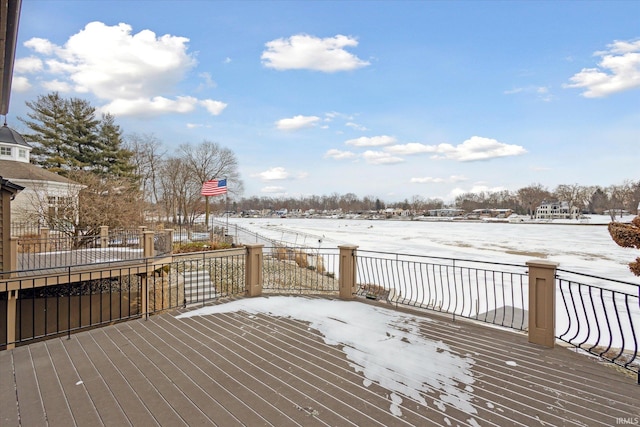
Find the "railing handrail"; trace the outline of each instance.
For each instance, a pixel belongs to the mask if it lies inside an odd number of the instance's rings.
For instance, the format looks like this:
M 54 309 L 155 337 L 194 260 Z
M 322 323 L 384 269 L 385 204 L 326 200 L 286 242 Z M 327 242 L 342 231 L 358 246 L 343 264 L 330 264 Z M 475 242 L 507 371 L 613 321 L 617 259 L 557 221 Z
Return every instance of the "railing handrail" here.
M 459 258 L 441 257 L 429 255 L 404 253 L 379 251 L 365 250 L 357 249 L 357 253 L 361 254 L 363 253 L 380 254 L 396 256 L 404 256 L 421 258 L 441 260 L 452 261 L 453 263 L 460 262 L 464 262 L 478 264 L 482 264 L 503 266 L 523 268 L 526 268 L 526 265 L 522 264 L 507 263 L 503 263 L 491 261 L 485 261 Z
M 603 280 L 620 284 L 633 286 L 640 289 L 640 284 L 638 283 L 628 282 L 616 279 L 607 278 L 599 276 L 567 270 L 561 269 L 559 268 L 555 271 L 559 272 L 571 274 L 573 275 L 586 277 L 594 279 Z

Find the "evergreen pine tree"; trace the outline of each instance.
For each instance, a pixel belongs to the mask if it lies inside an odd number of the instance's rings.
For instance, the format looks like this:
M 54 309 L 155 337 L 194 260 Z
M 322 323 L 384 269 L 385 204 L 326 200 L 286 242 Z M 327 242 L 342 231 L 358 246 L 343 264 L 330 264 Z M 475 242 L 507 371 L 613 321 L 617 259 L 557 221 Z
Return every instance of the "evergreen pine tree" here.
M 99 121 L 95 117 L 95 108 L 90 105 L 88 101 L 77 98 L 71 98 L 67 103 L 66 139 L 65 144 L 69 147 L 69 151 L 71 155 L 69 161 L 71 169 L 76 170 L 92 170 L 95 164 L 101 157 L 100 147 L 97 134 Z
M 50 94 L 39 96 L 35 102 L 25 102 L 32 111 L 27 114 L 28 119 L 19 118 L 33 133 L 23 134 L 25 140 L 33 145 L 33 149 L 31 153 L 31 161 L 36 164 L 55 173 L 63 173 L 69 169 L 69 160 L 70 150 L 66 143 L 67 135 L 67 101 L 60 97 L 58 93 L 54 92 Z
M 115 118 L 110 114 L 104 114 L 98 126 L 98 132 L 97 136 L 100 149 L 100 157 L 94 162 L 95 172 L 99 174 L 120 177 L 133 177 L 134 173 L 134 166 L 131 161 L 133 155 L 132 151 L 123 148 L 122 132 L 119 126 L 115 123 Z

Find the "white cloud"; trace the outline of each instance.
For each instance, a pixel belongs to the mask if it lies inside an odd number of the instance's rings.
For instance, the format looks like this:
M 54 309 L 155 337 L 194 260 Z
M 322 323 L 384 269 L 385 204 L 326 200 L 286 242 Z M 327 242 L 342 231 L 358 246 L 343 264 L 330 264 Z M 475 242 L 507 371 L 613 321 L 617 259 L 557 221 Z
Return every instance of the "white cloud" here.
M 437 154 L 432 158 L 443 159 L 450 159 L 464 162 L 471 161 L 488 160 L 492 158 L 514 156 L 521 155 L 527 152 L 523 147 L 516 145 L 510 145 L 499 142 L 494 139 L 475 136 L 456 146 L 449 144 L 441 144 L 428 148 Z
M 469 179 L 462 175 L 451 175 L 449 179 L 450 181 L 455 183 L 458 182 L 466 181 Z
M 203 90 L 207 88 L 216 88 L 217 86 L 216 82 L 213 79 L 210 73 L 206 72 L 203 72 L 198 74 L 198 78 L 199 76 L 203 81 L 203 83 L 199 86 L 198 90 Z
M 260 173 L 251 175 L 253 177 L 258 177 L 264 181 L 283 180 L 287 179 L 291 176 L 283 167 L 274 167 L 272 168 Z
M 457 175 L 453 175 L 447 178 L 423 177 L 416 177 L 410 179 L 410 183 L 455 183 L 468 180 L 465 176 Z
M 305 69 L 327 72 L 348 71 L 370 65 L 370 63 L 362 60 L 345 50 L 345 48 L 358 46 L 358 42 L 355 38 L 342 35 L 328 38 L 320 38 L 304 34 L 299 34 L 290 37 L 277 39 L 266 43 L 266 49 L 261 56 L 262 62 L 265 67 L 278 70 Z
M 14 76 L 12 80 L 12 90 L 19 93 L 21 92 L 25 92 L 32 88 L 31 84 L 27 78 L 22 76 Z
M 61 81 L 57 80 L 50 80 L 52 81 L 48 81 L 42 82 L 42 86 L 47 90 L 53 92 L 60 92 L 64 93 L 69 92 L 72 90 L 71 86 L 66 82 Z
M 526 89 L 519 87 L 521 88 L 516 88 L 504 91 L 504 94 L 515 94 L 523 92 Z
M 377 164 L 375 165 L 384 164 L 395 164 L 400 163 L 405 161 L 401 158 L 392 156 L 388 153 L 368 150 L 363 153 L 362 156 L 369 164 Z
M 526 87 L 522 87 L 514 88 L 509 90 L 505 90 L 503 93 L 507 95 L 524 94 L 536 94 L 537 98 L 543 101 L 548 102 L 553 100 L 553 96 L 548 86 L 528 86 Z
M 287 118 L 276 121 L 276 125 L 277 129 L 282 130 L 295 130 L 312 127 L 316 126 L 321 119 L 316 116 L 306 116 L 298 115 L 291 118 Z
M 41 57 L 45 66 L 42 72 L 56 77 L 45 84 L 45 88 L 67 92 L 90 93 L 108 102 L 101 110 L 121 115 L 141 115 L 190 112 L 199 104 L 215 115 L 220 114 L 226 104 L 219 101 L 207 100 L 200 101 L 188 96 L 177 96 L 170 99 L 163 94 L 172 94 L 177 85 L 197 63 L 194 56 L 188 52 L 188 38 L 168 34 L 160 36 L 149 30 L 143 30 L 134 34 L 130 25 L 123 23 L 112 26 L 99 22 L 91 22 L 80 31 L 70 37 L 63 46 L 58 46 L 45 39 L 33 38 L 23 44 Z M 209 75 L 205 73 L 199 75 L 205 79 L 205 85 L 215 84 Z M 29 65 L 36 66 L 34 59 L 24 58 L 16 62 L 25 61 L 25 67 Z
M 615 41 L 607 46 L 607 50 L 593 53 L 601 58 L 597 68 L 585 68 L 570 78 L 571 83 L 563 86 L 569 88 L 584 88 L 583 96 L 589 98 L 603 97 L 623 91 L 640 88 L 640 40 L 633 41 Z
M 417 178 L 416 176 L 416 178 L 412 178 L 410 179 L 410 183 L 443 183 L 446 181 L 442 178 L 426 177 Z
M 265 186 L 267 187 L 263 187 L 261 190 L 262 193 L 271 193 L 269 194 L 278 193 L 285 193 L 286 189 L 284 187 L 276 186 Z
M 31 38 L 24 43 L 24 46 L 38 53 L 45 55 L 52 55 L 55 51 L 59 49 L 56 45 L 45 39 L 41 38 Z
M 345 125 L 345 126 L 350 127 L 356 130 L 360 131 L 364 131 L 368 130 L 365 126 L 355 123 L 351 122 L 347 122 Z
M 42 71 L 44 67 L 42 59 L 32 56 L 28 56 L 30 57 L 16 59 L 14 63 L 14 73 L 19 74 L 34 73 Z
M 395 143 L 397 138 L 385 135 L 380 136 L 368 137 L 362 137 L 345 141 L 345 145 L 350 145 L 358 147 L 370 147 L 383 146 Z
M 493 193 L 503 191 L 506 189 L 502 186 L 490 187 L 481 182 L 475 184 L 469 189 L 465 189 L 457 187 L 451 191 L 449 196 L 453 199 L 458 196 L 464 194 L 469 193 L 473 193 L 477 194 L 482 193 Z
M 337 160 L 342 160 L 356 157 L 356 154 L 352 152 L 348 151 L 343 151 L 335 149 L 330 149 L 325 153 L 324 157 L 327 158 L 331 158 Z
M 419 143 L 410 143 L 402 145 L 395 145 L 387 147 L 384 150 L 388 152 L 398 154 L 407 155 L 436 152 L 434 151 L 438 150 L 434 146 L 430 146 Z
M 203 128 L 209 128 L 212 126 L 208 125 L 193 123 L 187 123 L 186 126 L 188 129 Z
M 205 107 L 208 112 L 213 115 L 216 116 L 222 113 L 227 106 L 227 104 L 223 102 L 207 99 L 198 101 L 199 104 Z
M 178 97 L 174 100 L 159 96 L 149 99 L 145 98 L 133 99 L 117 99 L 108 104 L 96 109 L 101 112 L 106 112 L 118 116 L 157 116 L 168 112 L 181 113 L 186 113 L 194 111 L 199 101 L 195 98 L 191 97 Z

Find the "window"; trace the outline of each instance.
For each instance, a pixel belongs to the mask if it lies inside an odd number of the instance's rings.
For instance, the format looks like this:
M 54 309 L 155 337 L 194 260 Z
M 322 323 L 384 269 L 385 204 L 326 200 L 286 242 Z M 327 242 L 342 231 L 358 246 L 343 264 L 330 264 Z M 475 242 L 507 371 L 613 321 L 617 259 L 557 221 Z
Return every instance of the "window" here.
M 0 155 L 5 156 L 11 156 L 12 154 L 12 148 L 10 147 L 0 147 Z
M 26 158 L 26 150 L 22 149 L 19 149 L 18 156 L 21 158 Z

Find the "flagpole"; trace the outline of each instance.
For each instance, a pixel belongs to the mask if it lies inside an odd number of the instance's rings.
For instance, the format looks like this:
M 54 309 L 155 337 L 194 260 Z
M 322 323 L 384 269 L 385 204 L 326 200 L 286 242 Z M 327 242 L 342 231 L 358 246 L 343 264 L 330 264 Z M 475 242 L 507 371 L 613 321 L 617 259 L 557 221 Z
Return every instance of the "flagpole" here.
M 226 177 L 225 176 L 225 181 L 227 184 L 227 190 L 225 193 L 225 202 L 226 222 L 226 233 L 228 236 L 229 232 L 229 228 L 228 221 L 229 217 L 228 200 L 228 182 Z
M 210 213 L 209 202 L 209 196 L 205 196 L 205 219 L 207 230 L 208 232 L 209 228 L 209 217 Z

